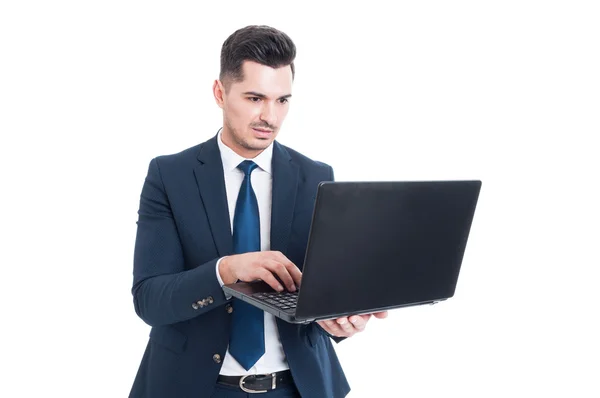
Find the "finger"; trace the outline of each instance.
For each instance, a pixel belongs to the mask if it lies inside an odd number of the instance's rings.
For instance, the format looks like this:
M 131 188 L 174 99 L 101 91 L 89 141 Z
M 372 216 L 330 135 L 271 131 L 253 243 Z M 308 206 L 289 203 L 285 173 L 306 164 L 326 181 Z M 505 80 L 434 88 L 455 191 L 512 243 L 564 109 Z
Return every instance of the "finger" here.
M 302 273 L 296 265 L 290 262 L 287 268 L 294 281 L 298 287 L 301 285 L 302 277 Z
M 341 337 L 345 336 L 345 332 L 339 324 L 334 320 L 329 320 L 325 321 L 329 327 L 330 331 L 331 330 L 330 334 L 337 337 Z
M 355 332 L 353 324 L 349 322 L 347 317 L 341 317 L 336 320 L 337 324 L 342 328 L 346 335 L 350 335 L 354 333 Z
M 331 335 L 335 336 L 334 332 L 333 331 L 330 326 L 330 322 L 324 321 L 317 321 L 317 324 L 325 331 Z
M 290 291 L 294 291 L 296 290 L 294 282 L 286 267 L 281 263 L 275 260 L 272 260 L 265 263 L 265 267 L 278 276 L 281 281 L 287 288 Z
M 365 320 L 365 322 L 369 320 L 371 318 L 372 314 L 363 314 L 358 316 L 362 317 L 361 318 Z
M 357 331 L 363 331 L 365 328 L 369 319 L 370 319 L 370 316 L 356 316 L 356 315 L 348 318 L 350 323 L 352 324 Z
M 335 337 L 343 337 L 345 334 L 344 330 L 333 320 L 326 320 L 324 321 L 319 321 L 319 324 L 331 335 Z
M 262 280 L 270 286 L 275 290 L 280 292 L 284 290 L 283 286 L 282 286 L 272 273 L 267 269 L 261 267 L 258 271 L 258 278 Z
M 335 335 L 328 325 L 324 322 L 326 321 L 317 321 L 317 323 L 324 331 L 333 336 L 335 336 Z
M 373 314 L 376 318 L 381 319 L 387 318 L 388 314 L 388 311 L 381 311 L 383 312 L 378 312 Z
M 274 254 L 276 260 L 283 264 L 286 268 L 290 274 L 295 283 L 298 288 L 301 284 L 302 274 L 298 267 L 282 253 L 277 250 Z

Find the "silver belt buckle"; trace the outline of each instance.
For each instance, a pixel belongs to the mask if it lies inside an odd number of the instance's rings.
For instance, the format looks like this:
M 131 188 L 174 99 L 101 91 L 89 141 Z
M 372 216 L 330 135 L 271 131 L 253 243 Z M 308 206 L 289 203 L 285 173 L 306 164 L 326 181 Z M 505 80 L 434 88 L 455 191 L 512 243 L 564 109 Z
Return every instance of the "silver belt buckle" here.
M 266 390 L 252 390 L 245 387 L 244 388 L 244 383 L 246 378 L 252 376 L 258 376 L 256 375 L 246 375 L 242 377 L 241 377 L 239 382 L 239 386 L 241 390 L 247 393 L 264 393 L 269 392 Z M 272 378 L 272 389 L 276 389 L 276 375 L 277 374 L 273 373 L 270 375 Z

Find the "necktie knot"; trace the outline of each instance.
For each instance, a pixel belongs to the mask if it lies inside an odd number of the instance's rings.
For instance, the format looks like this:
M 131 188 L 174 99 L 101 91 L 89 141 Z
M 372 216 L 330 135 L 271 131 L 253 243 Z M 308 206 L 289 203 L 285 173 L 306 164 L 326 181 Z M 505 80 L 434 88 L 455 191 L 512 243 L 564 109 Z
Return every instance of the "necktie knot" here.
M 253 170 L 257 168 L 258 166 L 257 164 L 250 160 L 246 160 L 242 162 L 237 166 L 241 170 L 246 174 L 244 175 L 248 176 L 251 174 Z

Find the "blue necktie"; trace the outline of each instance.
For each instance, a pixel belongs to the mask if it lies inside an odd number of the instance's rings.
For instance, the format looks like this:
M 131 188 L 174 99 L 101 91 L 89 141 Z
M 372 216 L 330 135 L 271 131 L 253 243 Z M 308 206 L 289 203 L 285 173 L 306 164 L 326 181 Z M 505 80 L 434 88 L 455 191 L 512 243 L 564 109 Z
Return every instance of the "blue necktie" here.
M 234 304 L 235 308 L 232 315 L 232 328 L 230 337 L 229 352 L 247 371 L 251 368 L 265 352 L 264 329 L 264 312 L 257 308 L 241 300 L 235 299 Z M 250 176 L 252 172 L 257 166 L 253 161 L 245 160 L 238 166 L 245 174 L 236 203 L 233 225 L 233 244 L 234 254 L 260 251 L 260 228 L 258 204 L 255 194 L 252 188 Z

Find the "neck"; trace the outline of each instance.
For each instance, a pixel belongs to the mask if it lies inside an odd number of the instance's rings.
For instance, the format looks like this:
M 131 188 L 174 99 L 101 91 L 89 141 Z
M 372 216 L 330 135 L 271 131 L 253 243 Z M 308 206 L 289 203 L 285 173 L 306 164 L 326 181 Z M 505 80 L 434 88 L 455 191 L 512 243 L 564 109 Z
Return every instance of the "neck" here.
M 246 148 L 236 141 L 231 133 L 230 134 L 228 130 L 224 125 L 221 135 L 221 139 L 223 143 L 237 154 L 242 157 L 246 159 L 253 159 L 265 150 L 263 149 L 258 150 Z

